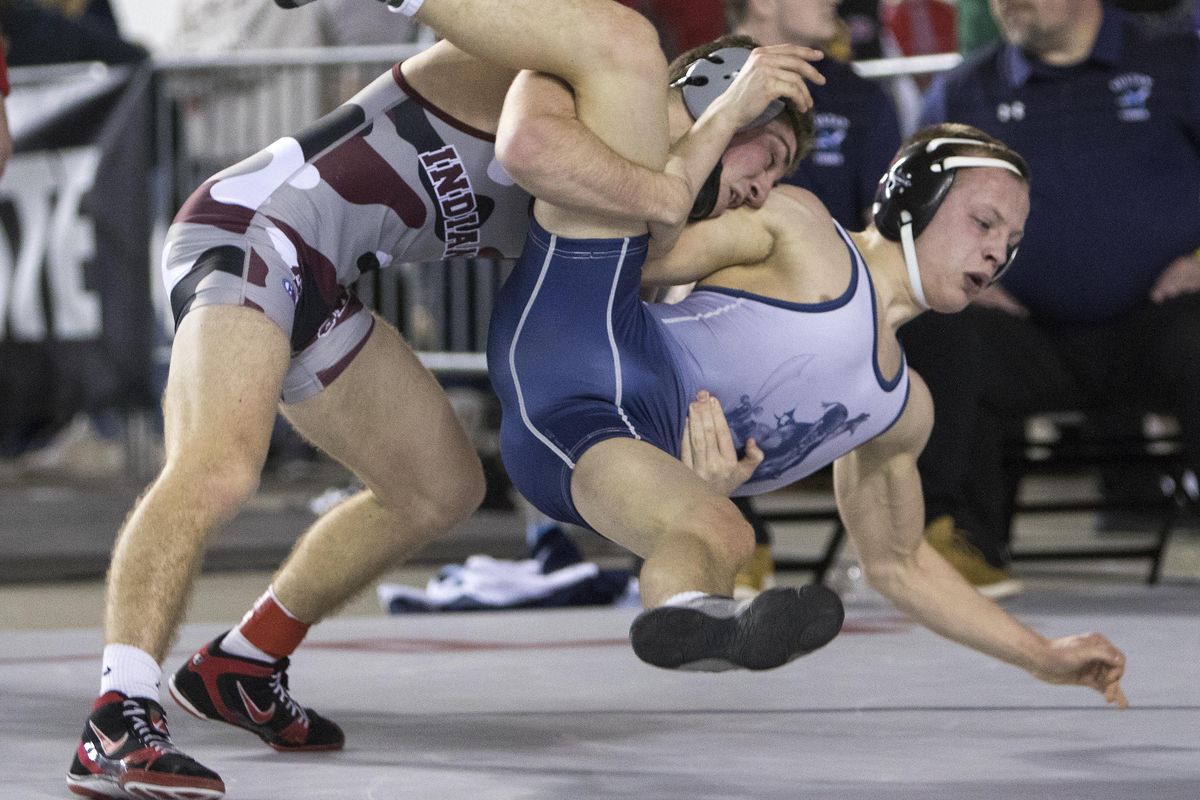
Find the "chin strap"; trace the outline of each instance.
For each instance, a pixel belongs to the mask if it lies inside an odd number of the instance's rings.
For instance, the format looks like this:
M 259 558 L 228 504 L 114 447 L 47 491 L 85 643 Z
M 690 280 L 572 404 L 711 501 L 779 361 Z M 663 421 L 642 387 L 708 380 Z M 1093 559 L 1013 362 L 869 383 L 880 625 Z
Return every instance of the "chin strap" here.
M 900 235 L 904 259 L 913 295 L 918 304 L 924 309 L 930 309 L 924 293 L 918 265 L 914 239 L 912 232 L 912 215 L 907 211 L 902 211 Z
M 709 217 L 716 205 L 720 192 L 720 180 L 723 169 L 723 163 L 719 160 L 698 192 L 689 216 L 689 221 L 696 221 Z

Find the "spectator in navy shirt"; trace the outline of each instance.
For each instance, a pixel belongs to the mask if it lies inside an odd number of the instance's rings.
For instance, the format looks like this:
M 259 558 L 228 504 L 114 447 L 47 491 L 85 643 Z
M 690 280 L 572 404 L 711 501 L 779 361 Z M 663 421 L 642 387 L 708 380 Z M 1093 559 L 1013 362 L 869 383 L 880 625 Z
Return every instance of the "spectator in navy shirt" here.
M 923 123 L 947 120 L 972 124 L 1006 141 L 1027 158 L 1034 178 L 1028 227 L 1012 269 L 961 316 L 925 315 L 901 332 L 910 364 L 924 376 L 934 397 L 937 420 L 920 464 L 927 506 L 927 538 L 984 592 L 996 597 L 1019 590 L 1007 567 L 1012 483 L 1001 462 L 1002 437 L 1030 413 L 1082 408 L 1101 421 L 1138 408 L 1168 412 L 1177 418 L 1191 467 L 1200 468 L 1200 163 L 1200 39 L 1191 34 L 1149 38 L 1121 12 L 1096 0 L 992 0 L 991 8 L 1004 37 L 940 78 L 927 93 Z
M 813 86 L 815 124 L 813 149 L 787 182 L 806 188 L 818 196 L 838 222 L 852 231 L 864 229 L 880 175 L 886 171 L 901 141 L 899 123 L 890 99 L 879 85 L 859 76 L 850 66 L 827 57 L 818 67 L 827 80 L 824 86 Z M 824 49 L 839 31 L 838 0 L 724 0 L 729 25 L 734 33 L 750 36 L 762 45 L 795 44 Z

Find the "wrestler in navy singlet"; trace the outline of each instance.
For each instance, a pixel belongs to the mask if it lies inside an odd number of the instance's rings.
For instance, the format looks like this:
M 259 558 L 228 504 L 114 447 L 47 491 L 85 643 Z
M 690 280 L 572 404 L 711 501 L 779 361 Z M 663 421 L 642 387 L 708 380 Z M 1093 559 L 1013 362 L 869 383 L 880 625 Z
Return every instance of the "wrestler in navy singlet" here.
M 722 402 L 739 451 L 747 437 L 756 437 L 766 458 L 737 494 L 759 494 L 798 480 L 888 429 L 904 410 L 910 381 L 903 360 L 895 375 L 883 376 L 878 365 L 875 298 L 867 268 L 846 232 L 837 227 L 847 246 L 847 290 L 835 300 L 817 304 L 795 304 L 726 289 L 701 288 L 677 305 L 645 304 L 637 298 L 647 239 L 572 240 L 551 235 L 533 220 L 525 251 L 497 299 L 489 335 L 488 370 L 502 404 L 501 453 L 514 485 L 540 510 L 554 518 L 586 526 L 570 498 L 571 475 L 578 457 L 596 442 L 615 437 L 637 438 L 677 457 L 688 403 L 700 388 L 708 389 Z
M 620 437 L 642 439 L 676 456 L 687 404 L 682 384 L 675 379 L 665 333 L 640 300 L 638 290 L 649 237 L 576 240 L 550 234 L 531 218 L 525 249 L 496 299 L 488 333 L 488 374 L 502 405 L 501 454 L 513 485 L 536 507 L 553 518 L 586 526 L 571 500 L 570 481 L 576 460 L 588 447 L 604 439 Z
M 510 179 L 495 157 L 494 136 L 471 128 L 439 110 L 409 87 L 398 65 L 296 137 L 283 137 L 255 155 L 207 180 L 186 202 L 168 231 L 162 270 L 177 325 L 190 309 L 205 305 L 245 305 L 263 310 L 290 338 L 294 356 L 282 391 L 285 402 L 297 402 L 319 391 L 345 369 L 369 334 L 373 320 L 348 287 L 364 272 L 396 263 L 434 261 L 457 257 L 514 257 L 525 237 L 530 197 Z

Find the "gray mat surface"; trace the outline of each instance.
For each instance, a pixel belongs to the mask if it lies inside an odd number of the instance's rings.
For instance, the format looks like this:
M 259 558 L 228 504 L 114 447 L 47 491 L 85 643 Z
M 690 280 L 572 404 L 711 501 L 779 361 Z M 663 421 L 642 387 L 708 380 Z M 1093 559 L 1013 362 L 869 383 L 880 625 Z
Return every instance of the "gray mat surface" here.
M 343 724 L 348 749 L 335 754 L 275 754 L 245 732 L 192 719 L 167 700 L 174 738 L 185 750 L 222 774 L 231 799 L 447 798 L 482 800 L 818 798 L 822 800 L 998 800 L 1004 798 L 1072 800 L 1196 800 L 1200 794 L 1200 595 L 1198 587 L 1114 586 L 1101 593 L 1075 589 L 1029 591 L 1009 608 L 1046 636 L 1099 629 L 1127 651 L 1129 711 L 1112 710 L 1091 690 L 1043 685 L 1021 671 L 950 644 L 871 601 L 850 605 L 845 633 L 820 652 L 769 673 L 686 674 L 656 670 L 635 660 L 625 638 L 634 610 L 610 609 L 491 613 L 333 620 L 315 629 L 294 660 L 291 686 L 299 698 Z M 3 796 L 31 800 L 68 797 L 62 779 L 98 677 L 99 630 L 0 632 L 0 694 L 5 702 L 0 729 L 8 769 Z M 221 628 L 194 624 L 185 628 L 169 670 Z

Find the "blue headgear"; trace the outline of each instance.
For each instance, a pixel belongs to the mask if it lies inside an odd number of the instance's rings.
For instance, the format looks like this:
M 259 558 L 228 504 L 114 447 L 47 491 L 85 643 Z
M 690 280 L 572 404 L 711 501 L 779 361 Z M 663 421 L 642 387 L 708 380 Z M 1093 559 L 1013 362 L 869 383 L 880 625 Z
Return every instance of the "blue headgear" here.
M 875 226 L 888 239 L 901 242 L 913 292 L 919 303 L 927 307 L 917 267 L 914 240 L 931 222 L 953 183 L 956 171 L 961 168 L 991 167 L 1005 169 L 1028 181 L 1029 169 L 1024 160 L 1012 150 L 988 141 L 965 137 L 941 137 L 912 143 L 902 150 L 879 182 L 872 210 Z M 1017 247 L 1010 247 L 1003 262 L 997 269 L 992 280 L 993 284 L 1011 264 Z

